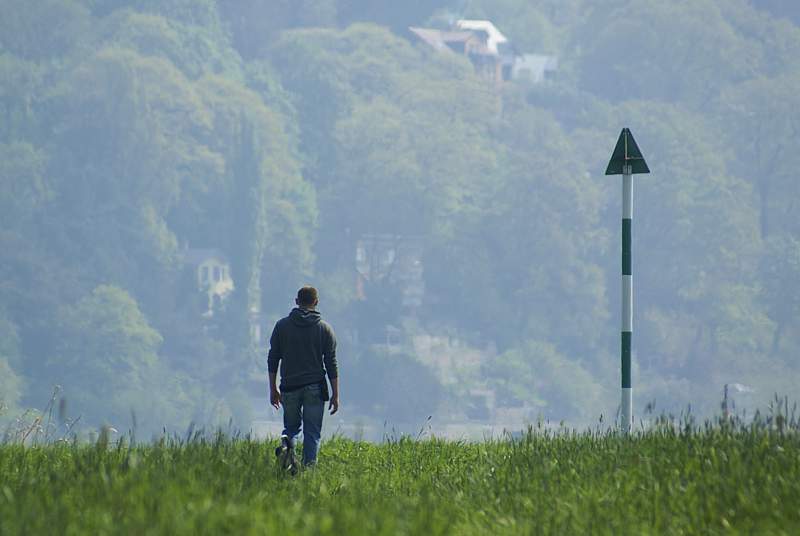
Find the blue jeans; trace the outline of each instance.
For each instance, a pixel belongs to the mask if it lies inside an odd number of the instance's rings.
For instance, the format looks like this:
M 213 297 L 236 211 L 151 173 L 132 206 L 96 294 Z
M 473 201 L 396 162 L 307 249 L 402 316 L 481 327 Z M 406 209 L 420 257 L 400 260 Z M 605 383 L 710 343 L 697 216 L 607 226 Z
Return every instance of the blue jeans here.
M 317 454 L 319 448 L 324 410 L 324 404 L 322 390 L 320 384 L 313 384 L 288 392 L 280 394 L 284 410 L 284 427 L 283 434 L 287 435 L 293 443 L 296 436 L 303 430 L 303 465 L 312 465 L 316 462 Z

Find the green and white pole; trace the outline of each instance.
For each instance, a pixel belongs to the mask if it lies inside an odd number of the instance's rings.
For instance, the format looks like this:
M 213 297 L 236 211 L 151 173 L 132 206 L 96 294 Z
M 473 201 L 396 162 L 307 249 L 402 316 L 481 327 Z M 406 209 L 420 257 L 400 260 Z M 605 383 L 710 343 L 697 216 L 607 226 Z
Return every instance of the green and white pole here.
M 622 282 L 621 351 L 621 427 L 628 432 L 633 425 L 632 406 L 631 363 L 631 348 L 633 328 L 632 243 L 632 179 L 631 166 L 626 164 L 623 168 L 622 240 Z
M 632 369 L 633 303 L 632 256 L 632 232 L 633 196 L 632 175 L 636 173 L 649 173 L 649 169 L 628 128 L 623 128 L 606 171 L 606 175 L 623 174 L 622 225 L 622 271 L 621 292 L 622 296 L 621 317 L 621 388 L 620 429 L 628 434 L 633 426 L 631 375 Z

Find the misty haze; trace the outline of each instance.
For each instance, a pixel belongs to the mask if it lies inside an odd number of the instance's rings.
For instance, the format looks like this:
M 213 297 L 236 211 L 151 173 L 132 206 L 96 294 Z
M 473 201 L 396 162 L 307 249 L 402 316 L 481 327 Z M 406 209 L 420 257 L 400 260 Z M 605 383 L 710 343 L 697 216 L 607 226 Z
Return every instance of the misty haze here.
M 800 4 L 794 1 L 710 0 L 667 2 L 652 0 L 417 0 L 406 2 L 352 0 L 0 0 L 0 430 L 12 435 L 49 411 L 82 435 L 105 425 L 148 439 L 161 431 L 224 427 L 266 437 L 281 433 L 281 415 L 269 405 L 267 354 L 272 326 L 292 309 L 297 289 L 308 283 L 319 289 L 319 312 L 336 329 L 342 407 L 325 420 L 325 433 L 372 440 L 408 433 L 473 439 L 536 426 L 612 426 L 620 411 L 620 361 L 622 177 L 604 174 L 623 127 L 630 128 L 651 173 L 633 175 L 633 326 L 631 375 L 634 423 L 689 411 L 702 418 L 726 411 L 749 416 L 778 397 L 800 396 Z

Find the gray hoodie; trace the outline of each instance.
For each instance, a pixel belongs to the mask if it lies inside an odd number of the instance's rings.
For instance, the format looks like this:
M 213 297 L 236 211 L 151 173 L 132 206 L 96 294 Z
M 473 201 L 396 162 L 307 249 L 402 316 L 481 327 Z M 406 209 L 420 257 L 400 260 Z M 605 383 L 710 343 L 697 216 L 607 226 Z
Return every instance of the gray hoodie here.
M 331 380 L 338 377 L 336 354 L 336 339 L 332 327 L 322 320 L 319 311 L 294 308 L 289 315 L 276 323 L 270 339 L 270 348 L 268 356 L 268 369 L 270 373 L 277 373 L 280 364 L 280 391 L 289 391 L 307 385 L 325 382 L 325 373 Z

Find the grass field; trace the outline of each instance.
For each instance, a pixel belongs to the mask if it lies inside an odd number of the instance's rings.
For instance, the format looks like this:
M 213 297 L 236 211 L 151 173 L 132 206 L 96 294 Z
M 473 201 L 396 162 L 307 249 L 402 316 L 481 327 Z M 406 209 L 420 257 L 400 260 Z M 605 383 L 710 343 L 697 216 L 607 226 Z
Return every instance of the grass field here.
M 778 425 L 706 426 L 694 429 L 666 426 L 627 437 L 608 432 L 548 432 L 532 430 L 521 438 L 473 443 L 402 439 L 373 445 L 336 438 L 323 444 L 319 466 L 293 478 L 276 472 L 273 449 L 276 443 L 227 438 L 223 435 L 186 441 L 175 439 L 130 448 L 123 442 L 83 446 L 65 443 L 42 446 L 0 445 L 0 534 L 334 534 L 338 535 L 381 534 L 800 534 L 800 440 L 796 428 Z

